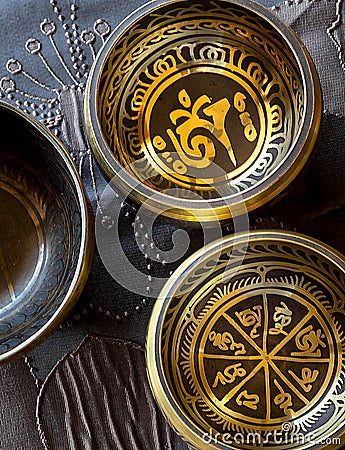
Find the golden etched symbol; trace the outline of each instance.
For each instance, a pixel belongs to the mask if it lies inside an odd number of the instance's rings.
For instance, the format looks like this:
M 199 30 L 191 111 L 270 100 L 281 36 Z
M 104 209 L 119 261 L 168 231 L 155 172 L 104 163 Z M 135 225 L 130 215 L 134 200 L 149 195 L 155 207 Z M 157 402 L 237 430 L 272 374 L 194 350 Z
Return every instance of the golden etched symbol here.
M 251 296 L 249 288 L 241 300 L 231 299 L 231 284 L 213 293 L 211 298 L 198 318 L 198 327 L 194 322 L 193 332 L 189 332 L 183 351 L 182 358 L 187 382 L 193 382 L 208 400 L 205 404 L 205 409 L 216 418 L 234 417 L 242 424 L 270 423 L 279 425 L 293 417 L 299 417 L 312 408 L 313 403 L 323 396 L 334 368 L 335 345 L 328 330 L 328 325 L 315 308 L 311 308 L 306 299 L 288 290 L 284 291 L 277 280 L 261 281 L 268 274 L 257 269 L 261 277 L 255 278 L 252 289 L 256 292 Z M 310 283 L 306 282 L 306 289 L 310 288 Z M 274 288 L 274 283 L 278 283 L 278 287 Z M 202 386 L 199 380 L 203 380 Z
M 133 162 L 138 163 L 132 170 L 138 179 L 156 190 L 162 191 L 171 188 L 188 189 L 206 199 L 216 197 L 219 184 L 226 190 L 231 179 L 231 193 L 240 193 L 257 184 L 283 162 L 292 142 L 296 136 L 305 106 L 303 84 L 290 60 L 274 54 L 263 60 L 258 57 L 266 42 L 264 37 L 261 47 L 256 41 L 250 44 L 255 50 L 252 54 L 240 41 L 249 39 L 249 35 L 231 44 L 225 40 L 219 43 L 209 36 L 205 41 L 178 40 L 165 52 L 149 52 L 154 46 L 149 32 L 143 44 L 134 54 L 124 52 L 123 65 L 116 66 L 116 70 L 103 70 L 104 89 L 100 90 L 99 108 L 102 113 L 102 129 L 106 140 L 121 165 L 127 166 Z M 170 30 L 165 36 L 158 34 L 157 39 L 163 43 L 165 39 L 181 37 L 178 27 Z M 225 177 L 212 171 L 212 163 L 217 165 L 226 173 Z M 207 23 L 215 31 L 220 24 L 218 18 Z M 133 56 L 142 63 L 132 66 L 129 62 Z M 147 50 L 151 57 L 140 60 Z M 122 82 L 126 76 L 131 82 Z
M 221 294 L 215 295 L 213 302 L 217 302 L 217 320 L 212 322 L 212 327 L 206 329 L 200 345 L 199 362 L 204 378 L 209 380 L 206 389 L 207 397 L 211 400 L 216 396 L 222 408 L 222 412 L 230 416 L 242 417 L 246 422 L 256 423 L 258 419 L 278 423 L 296 417 L 303 411 L 308 409 L 313 398 L 309 394 L 317 397 L 321 386 L 325 386 L 329 374 L 333 369 L 333 352 L 330 342 L 330 336 L 326 334 L 326 325 L 321 316 L 309 308 L 304 299 L 294 295 L 292 301 L 291 293 L 273 289 L 269 283 L 269 294 L 266 286 L 256 290 L 252 300 L 247 294 L 242 301 L 233 304 L 225 294 L 223 303 Z M 212 308 L 208 307 L 201 320 L 207 322 L 207 317 L 212 317 Z M 293 301 L 299 304 L 299 315 L 293 313 Z M 216 332 L 217 328 L 224 330 L 225 322 L 229 327 L 229 331 Z M 217 369 L 217 361 L 223 361 L 221 370 Z M 213 352 L 214 346 L 223 352 L 217 354 Z M 269 327 L 270 320 L 273 320 L 274 327 Z M 241 304 L 248 306 L 241 310 Z M 277 304 L 278 293 L 281 300 Z M 326 349 L 321 354 L 320 348 Z
M 241 113 L 239 117 L 242 125 L 244 129 L 244 137 L 250 142 L 254 142 L 257 137 L 257 131 L 252 121 L 251 117 L 249 113 L 245 111 L 246 109 L 246 102 L 245 104 L 246 97 L 243 93 L 237 92 L 234 97 L 234 105 L 236 110 Z
M 237 363 L 229 366 L 225 369 L 223 373 L 222 372 L 218 372 L 216 376 L 213 384 L 213 388 L 217 387 L 219 382 L 223 385 L 229 384 L 233 383 L 236 379 L 238 377 L 244 377 L 246 374 L 246 370 L 243 368 L 241 363 Z
M 183 88 L 178 94 L 178 98 L 180 105 L 185 109 L 177 109 L 171 112 L 169 116 L 171 123 L 176 126 L 175 131 L 169 127 L 166 132 L 170 139 L 176 153 L 178 153 L 180 160 L 173 161 L 173 169 L 178 173 L 183 174 L 187 173 L 188 167 L 194 167 L 200 169 L 208 167 L 214 160 L 216 156 L 216 146 L 214 141 L 218 141 L 226 149 L 231 162 L 236 168 L 238 164 L 231 140 L 226 127 L 226 118 L 232 106 L 229 100 L 225 97 L 213 103 L 211 98 L 206 95 L 202 95 L 193 103 L 187 91 Z M 257 137 L 257 131 L 252 121 L 250 114 L 246 111 L 246 96 L 240 92 L 236 92 L 233 97 L 234 107 L 239 114 L 239 119 L 243 129 L 243 135 L 248 142 L 254 142 Z M 159 135 L 155 135 L 152 140 L 153 146 L 159 151 L 164 151 L 167 147 L 167 142 Z M 165 152 L 162 156 L 168 161 L 170 152 Z
M 290 408 L 293 404 L 292 403 L 291 396 L 290 394 L 285 392 L 277 380 L 278 379 L 274 379 L 274 383 L 280 392 L 279 394 L 274 397 L 274 401 L 275 405 L 279 406 L 279 408 L 283 411 L 286 416 L 294 415 L 294 411 Z
M 313 387 L 312 383 L 314 383 L 319 375 L 319 371 L 315 369 L 316 370 L 311 370 L 311 369 L 307 367 L 303 367 L 301 373 L 301 377 L 298 377 L 291 369 L 287 372 L 295 379 L 305 392 L 309 392 L 311 391 Z
M 283 329 L 291 323 L 292 319 L 292 312 L 283 301 L 282 303 L 281 301 L 280 306 L 275 306 L 275 311 L 273 315 L 273 319 L 275 323 L 275 327 L 270 329 L 268 333 L 272 335 L 283 334 L 287 335 L 288 333 Z
M 234 340 L 233 336 L 228 332 L 221 333 L 217 333 L 214 331 L 212 331 L 209 336 L 209 340 L 213 343 L 213 346 L 217 347 L 221 350 L 224 351 L 228 351 L 230 347 L 230 351 L 235 351 L 234 355 L 239 355 L 247 353 L 246 352 L 244 345 L 241 343 L 236 343 Z M 226 345 L 229 344 L 231 345 Z
M 251 309 L 247 309 L 243 311 L 239 312 L 235 312 L 236 315 L 239 319 L 243 326 L 248 327 L 253 327 L 250 333 L 250 337 L 253 339 L 259 338 L 257 337 L 261 336 L 257 333 L 257 329 L 262 326 L 261 321 L 261 316 L 262 306 L 258 305 L 256 305 Z
M 260 400 L 259 396 L 256 394 L 248 394 L 247 390 L 246 390 L 244 391 L 243 391 L 238 395 L 236 399 L 236 403 L 240 406 L 244 406 L 248 408 L 253 410 L 257 410 L 258 406 L 257 406 Z
M 325 336 L 320 328 L 315 332 L 312 325 L 310 325 L 306 328 L 301 330 L 297 335 L 295 339 L 296 345 L 300 352 L 292 352 L 291 356 L 312 356 L 321 357 L 321 351 L 319 347 L 326 348 L 326 344 L 321 340 L 325 338 Z

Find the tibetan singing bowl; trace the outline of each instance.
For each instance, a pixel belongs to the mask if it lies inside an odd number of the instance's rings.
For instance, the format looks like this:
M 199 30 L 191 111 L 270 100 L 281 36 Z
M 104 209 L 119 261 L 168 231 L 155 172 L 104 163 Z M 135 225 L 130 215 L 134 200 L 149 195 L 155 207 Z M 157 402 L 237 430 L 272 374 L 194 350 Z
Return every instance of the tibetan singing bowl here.
M 0 156 L 0 362 L 6 362 L 16 356 L 26 353 L 58 325 L 71 309 L 82 290 L 88 274 L 93 244 L 90 221 L 87 202 L 80 179 L 67 153 L 51 133 L 36 121 L 10 105 L 0 101 L 0 127 L 1 133 Z
M 85 107 L 88 132 L 93 150 L 106 175 L 135 202 L 144 204 L 150 210 L 178 220 L 209 223 L 243 214 L 244 208 L 250 211 L 272 200 L 295 178 L 307 161 L 318 135 L 322 105 L 319 81 L 313 64 L 304 47 L 294 33 L 270 11 L 253 2 L 237 0 L 185 0 L 161 1 L 151 3 L 138 10 L 116 29 L 100 52 L 89 76 Z
M 148 373 L 153 392 L 162 410 L 176 431 L 196 449 L 248 449 L 255 448 L 294 449 L 339 448 L 344 444 L 345 364 L 345 259 L 333 250 L 308 237 L 291 233 L 263 231 L 240 235 L 212 243 L 184 262 L 164 288 L 154 308 L 148 331 L 147 346 Z

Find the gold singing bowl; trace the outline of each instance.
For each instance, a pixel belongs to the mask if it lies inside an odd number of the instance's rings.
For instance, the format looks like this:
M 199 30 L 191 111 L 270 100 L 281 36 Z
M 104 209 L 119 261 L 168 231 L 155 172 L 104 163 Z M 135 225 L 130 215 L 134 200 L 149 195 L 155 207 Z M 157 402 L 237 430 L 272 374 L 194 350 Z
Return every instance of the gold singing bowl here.
M 196 449 L 250 449 L 254 447 L 284 449 L 339 448 L 344 445 L 345 361 L 345 259 L 334 250 L 315 240 L 299 234 L 273 231 L 263 231 L 229 237 L 210 244 L 184 262 L 164 287 L 154 308 L 148 331 L 147 344 L 148 373 L 152 389 L 158 403 L 174 429 Z
M 315 67 L 301 41 L 274 13 L 253 2 L 220 0 L 208 1 L 177 0 L 171 1 L 155 1 L 139 9 L 115 30 L 99 54 L 90 74 L 87 86 L 85 110 L 88 133 L 95 154 L 106 175 L 133 200 L 146 206 L 150 210 L 174 219 L 209 223 L 215 220 L 222 221 L 244 213 L 243 204 L 250 211 L 270 201 L 289 185 L 307 162 L 318 135 L 322 105 L 320 86 Z
M 0 101 L 0 127 L 1 133 L 0 156 L 0 362 L 7 362 L 13 358 L 26 353 L 35 346 L 60 324 L 73 307 L 85 284 L 90 266 L 93 248 L 93 240 L 92 221 L 86 196 L 80 179 L 67 152 L 53 135 L 37 121 L 10 105 Z

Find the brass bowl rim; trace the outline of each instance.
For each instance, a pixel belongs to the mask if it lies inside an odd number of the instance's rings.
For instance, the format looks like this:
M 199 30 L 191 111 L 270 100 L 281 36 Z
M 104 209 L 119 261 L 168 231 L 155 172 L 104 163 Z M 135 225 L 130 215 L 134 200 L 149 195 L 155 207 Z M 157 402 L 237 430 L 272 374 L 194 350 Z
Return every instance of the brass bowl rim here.
M 87 132 L 92 149 L 101 168 L 108 179 L 114 181 L 114 185 L 129 195 L 130 199 L 139 204 L 145 203 L 146 208 L 155 213 L 162 214 L 172 219 L 188 222 L 196 221 L 213 224 L 216 216 L 219 221 L 224 221 L 243 214 L 243 204 L 248 212 L 256 209 L 270 202 L 282 192 L 296 177 L 300 173 L 310 157 L 316 143 L 320 128 L 322 113 L 322 96 L 320 83 L 317 71 L 313 62 L 302 41 L 290 27 L 274 13 L 260 4 L 243 0 L 221 0 L 222 3 L 241 7 L 250 12 L 259 16 L 270 24 L 284 40 L 297 64 L 301 74 L 305 100 L 305 108 L 300 129 L 286 156 L 269 175 L 244 192 L 226 197 L 226 202 L 224 206 L 224 198 L 204 201 L 192 201 L 187 199 L 174 197 L 161 193 L 145 185 L 126 171 L 113 155 L 103 135 L 97 111 L 98 95 L 98 88 L 102 71 L 108 56 L 124 32 L 128 30 L 135 22 L 153 11 L 170 4 L 175 8 L 179 2 L 182 6 L 188 0 L 153 0 L 137 9 L 124 19 L 113 31 L 99 52 L 91 68 L 87 82 L 84 109 Z M 210 207 L 205 207 L 206 202 L 213 208 L 214 212 L 210 214 Z
M 90 204 L 84 189 L 82 181 L 69 154 L 63 145 L 54 135 L 50 130 L 45 127 L 36 119 L 28 115 L 18 108 L 0 99 L 0 109 L 8 112 L 20 118 L 24 121 L 53 147 L 63 162 L 73 181 L 73 185 L 81 212 L 81 228 L 82 234 L 77 266 L 68 290 L 61 304 L 49 320 L 37 331 L 18 345 L 5 352 L 0 355 L 0 363 L 7 363 L 14 359 L 26 354 L 35 347 L 51 333 L 55 330 L 58 325 L 64 320 L 72 309 L 79 297 L 86 283 L 90 269 L 94 248 L 93 218 Z
M 197 449 L 204 448 L 205 443 L 202 439 L 202 432 L 182 411 L 175 399 L 167 382 L 164 372 L 160 349 L 162 330 L 166 312 L 177 286 L 181 283 L 191 267 L 203 260 L 227 247 L 242 243 L 260 241 L 279 241 L 285 244 L 297 244 L 318 253 L 324 257 L 345 274 L 345 256 L 330 246 L 319 240 L 301 233 L 278 230 L 264 230 L 260 231 L 250 231 L 224 237 L 210 243 L 187 258 L 176 270 L 164 286 L 154 306 L 148 326 L 145 349 L 148 379 L 153 394 L 162 412 L 175 431 Z M 207 448 L 215 450 L 229 450 L 229 447 L 217 442 L 218 444 L 208 443 Z M 317 448 L 340 449 L 340 444 L 325 444 Z M 345 429 L 339 437 L 341 441 L 341 445 L 345 445 Z

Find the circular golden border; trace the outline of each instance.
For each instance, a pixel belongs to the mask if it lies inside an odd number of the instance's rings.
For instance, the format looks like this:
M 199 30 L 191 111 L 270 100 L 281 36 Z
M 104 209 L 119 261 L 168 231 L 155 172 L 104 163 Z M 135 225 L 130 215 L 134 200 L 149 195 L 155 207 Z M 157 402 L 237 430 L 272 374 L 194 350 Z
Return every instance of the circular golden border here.
M 283 243 L 303 245 L 305 249 L 318 254 L 327 259 L 341 273 L 345 275 L 345 256 L 318 240 L 301 234 L 275 230 L 268 231 L 253 231 L 224 238 L 214 242 L 203 248 L 185 260 L 181 266 L 174 272 L 174 276 L 166 283 L 159 296 L 153 310 L 148 328 L 146 344 L 146 356 L 148 377 L 151 388 L 156 400 L 167 419 L 178 434 L 197 449 L 204 450 L 205 442 L 202 438 L 200 432 L 184 414 L 175 401 L 165 378 L 161 353 L 161 326 L 166 310 L 166 302 L 170 301 L 172 297 L 171 290 L 179 279 L 183 278 L 194 263 L 206 255 L 212 253 L 218 254 L 220 248 L 237 244 L 241 242 L 259 242 L 263 240 L 269 243 L 279 240 Z M 345 444 L 345 429 L 339 434 L 340 444 L 322 444 L 319 449 L 338 450 Z M 218 450 L 228 450 L 229 446 L 222 446 L 211 442 L 207 444 L 207 449 Z M 312 447 L 312 443 L 299 446 L 299 450 L 306 450 Z M 332 431 L 333 435 L 339 427 Z
M 172 219 L 187 222 L 202 222 L 206 224 L 212 224 L 216 219 L 222 222 L 243 214 L 243 203 L 247 211 L 252 211 L 270 202 L 282 192 L 296 177 L 306 164 L 313 150 L 317 140 L 321 123 L 322 109 L 322 99 L 320 83 L 315 66 L 305 47 L 300 39 L 285 23 L 269 10 L 259 4 L 249 3 L 244 0 L 222 0 L 232 6 L 238 5 L 253 14 L 267 21 L 281 36 L 282 41 L 290 51 L 292 56 L 296 61 L 303 76 L 304 94 L 306 98 L 306 105 L 303 117 L 302 129 L 296 138 L 292 146 L 293 150 L 272 173 L 270 178 L 265 180 L 244 196 L 235 196 L 229 204 L 215 201 L 211 203 L 213 211 L 210 215 L 209 201 L 207 206 L 203 205 L 198 205 L 185 199 L 175 199 L 165 195 L 159 195 L 154 189 L 138 184 L 132 174 L 124 172 L 114 158 L 101 132 L 97 106 L 97 99 L 100 79 L 99 75 L 104 68 L 108 54 L 121 36 L 137 20 L 146 14 L 166 5 L 171 5 L 175 8 L 179 5 L 183 5 L 184 0 L 155 0 L 136 11 L 124 21 L 120 25 L 113 33 L 97 57 L 90 71 L 87 83 L 85 97 L 85 117 L 87 132 L 91 146 L 100 165 L 107 176 L 112 180 L 115 176 L 118 187 L 128 195 L 129 199 L 140 204 L 145 203 L 145 207 L 150 211 L 156 214 L 162 214 Z
M 258 429 L 261 428 L 260 423 L 265 423 L 264 419 L 245 416 L 226 408 L 217 401 L 212 401 L 209 394 L 205 388 L 199 385 L 199 392 L 206 392 L 207 397 L 203 400 L 209 400 L 207 403 L 211 409 L 217 408 L 217 412 L 220 417 L 226 418 L 230 416 L 232 418 L 238 419 L 237 425 L 242 426 L 250 426 L 241 422 L 242 416 L 246 422 L 251 422 L 256 424 Z M 319 392 L 319 396 L 315 401 L 315 397 L 309 404 L 295 412 L 294 420 L 299 418 L 303 414 L 309 411 L 321 397 L 326 395 L 333 390 L 336 383 L 334 379 L 326 391 L 325 389 L 328 382 L 327 378 L 335 371 L 335 365 L 330 364 L 325 375 L 325 379 Z M 330 360 L 332 354 L 334 351 L 334 347 L 337 343 L 329 331 L 330 324 L 325 322 L 323 317 L 317 317 L 318 321 L 327 335 L 327 342 L 329 344 Z M 288 416 L 283 418 L 271 419 L 268 425 L 264 429 L 268 428 L 270 432 L 276 427 L 275 423 L 279 425 L 281 431 L 281 424 L 289 420 Z M 201 339 L 200 346 L 198 351 L 202 351 L 204 348 L 201 343 L 207 339 L 206 334 L 206 330 L 219 318 L 215 316 L 205 328 L 205 334 Z M 278 288 L 267 288 L 263 286 L 261 289 L 255 290 L 255 294 L 260 295 L 261 290 L 267 293 L 277 293 Z M 203 363 L 204 359 L 202 357 L 202 362 L 200 366 L 200 376 L 204 384 L 203 386 L 208 386 L 209 384 L 204 375 L 204 367 Z M 248 294 L 247 292 L 239 294 L 234 305 L 245 300 Z M 303 304 L 300 297 L 296 295 L 296 299 L 292 293 L 291 298 Z M 339 372 L 341 364 L 341 358 L 339 358 L 336 373 Z M 313 304 L 314 316 L 320 316 Z M 224 305 L 216 309 L 220 311 L 228 307 Z M 200 324 L 206 319 L 207 315 L 212 313 L 212 309 L 202 320 Z M 223 302 L 230 297 L 230 293 L 228 296 L 224 297 Z M 194 382 L 197 381 L 196 373 L 194 373 Z M 197 334 L 193 338 L 193 343 L 197 338 Z M 286 295 L 282 293 L 282 296 L 288 296 L 286 293 Z M 339 352 L 339 341 L 337 351 Z M 307 304 L 303 305 L 308 309 Z M 327 317 L 326 310 L 324 316 Z M 193 374 L 194 366 L 192 372 Z
M 222 75 L 233 80 L 237 83 L 242 86 L 245 91 L 249 93 L 251 99 L 255 104 L 259 118 L 260 124 L 260 130 L 257 144 L 254 150 L 246 161 L 240 166 L 227 174 L 226 178 L 230 179 L 246 171 L 250 166 L 258 157 L 262 150 L 265 139 L 267 140 L 266 126 L 261 125 L 266 123 L 265 116 L 261 103 L 252 88 L 242 79 L 235 74 L 221 67 L 211 67 L 205 63 L 205 70 L 192 70 L 194 65 L 198 65 L 197 69 L 203 65 L 197 62 L 185 65 L 185 69 L 176 73 L 166 81 L 160 81 L 160 86 L 156 90 L 154 85 L 147 93 L 146 98 L 150 98 L 146 108 L 149 119 L 144 122 L 144 138 L 141 133 L 142 128 L 139 123 L 139 139 L 145 143 L 143 150 L 146 157 L 153 167 L 157 169 L 158 173 L 182 187 L 191 187 L 188 181 L 191 177 L 173 173 L 171 169 L 165 165 L 163 161 L 156 156 L 157 152 L 152 145 L 152 141 L 149 130 L 153 107 L 160 94 L 168 87 L 176 81 L 192 73 L 214 73 Z M 198 188 L 202 189 L 201 185 L 205 184 L 204 190 L 210 190 L 210 184 L 217 183 L 219 180 L 198 179 Z M 151 99 L 154 92 L 155 98 Z M 157 158 L 162 166 L 156 161 Z M 161 173 L 160 168 L 165 173 Z M 186 183 L 181 183 L 183 179 Z M 188 65 L 192 68 L 187 69 Z

